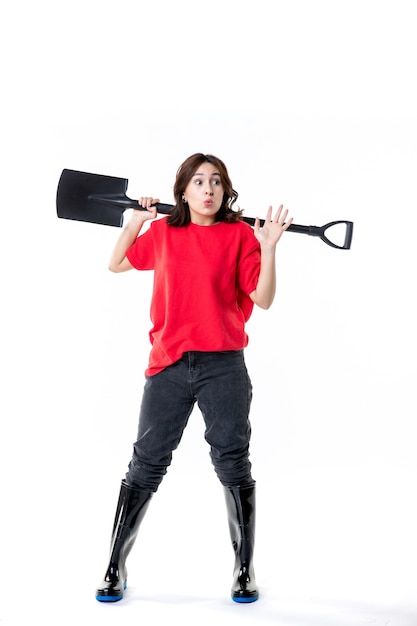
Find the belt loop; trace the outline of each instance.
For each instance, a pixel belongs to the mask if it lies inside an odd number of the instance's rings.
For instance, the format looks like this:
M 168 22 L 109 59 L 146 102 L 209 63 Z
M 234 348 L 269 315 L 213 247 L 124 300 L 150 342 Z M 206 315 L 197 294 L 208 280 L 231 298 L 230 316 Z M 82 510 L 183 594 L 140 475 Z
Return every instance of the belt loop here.
M 188 352 L 189 372 L 191 373 L 195 373 L 196 368 L 197 370 L 196 356 L 196 352 L 194 351 L 190 351 Z

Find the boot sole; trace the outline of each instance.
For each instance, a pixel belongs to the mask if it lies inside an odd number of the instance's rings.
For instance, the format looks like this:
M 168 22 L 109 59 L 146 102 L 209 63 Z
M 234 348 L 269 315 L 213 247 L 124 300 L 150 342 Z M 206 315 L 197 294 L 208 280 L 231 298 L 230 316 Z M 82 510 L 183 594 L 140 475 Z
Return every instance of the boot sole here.
M 100 602 L 116 602 L 122 599 L 123 597 L 123 595 L 119 595 L 121 596 L 96 596 L 96 600 Z
M 240 603 L 251 603 L 257 601 L 259 597 L 259 595 L 255 595 L 257 596 L 247 597 L 236 597 L 232 596 L 232 600 L 235 602 Z

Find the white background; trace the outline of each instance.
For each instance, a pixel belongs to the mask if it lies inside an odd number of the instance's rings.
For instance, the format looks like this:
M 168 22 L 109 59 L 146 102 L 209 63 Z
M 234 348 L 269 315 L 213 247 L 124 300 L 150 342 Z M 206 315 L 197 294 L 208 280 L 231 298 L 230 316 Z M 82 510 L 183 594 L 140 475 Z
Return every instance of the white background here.
M 417 127 L 415 5 L 412 1 L 213 0 L 203 3 L 185 0 L 40 2 L 5 3 L 1 11 L 1 241 L 2 295 L 1 318 L 1 561 L 0 624 L 131 624 L 177 620 L 187 623 L 321 625 L 366 624 L 408 626 L 417 624 L 416 383 L 415 281 Z M 353 220 L 355 227 L 351 251 L 334 250 L 316 238 L 287 232 L 279 244 L 277 263 L 279 282 L 277 299 L 269 311 L 256 310 L 248 325 L 250 344 L 245 355 L 254 386 L 252 463 L 258 489 L 256 568 L 262 599 L 251 606 L 236 606 L 229 598 L 233 556 L 229 542 L 223 493 L 210 464 L 200 413 L 195 411 L 174 461 L 145 519 L 129 565 L 129 591 L 124 601 L 112 606 L 97 604 L 93 593 L 104 572 L 118 489 L 131 454 L 148 352 L 150 274 L 112 275 L 106 265 L 119 229 L 58 219 L 55 212 L 56 187 L 63 167 L 129 178 L 128 196 L 153 195 L 170 204 L 177 165 L 195 151 L 212 152 L 225 161 L 246 215 L 264 215 L 268 205 L 284 203 L 298 224 L 319 225 L 335 219 Z

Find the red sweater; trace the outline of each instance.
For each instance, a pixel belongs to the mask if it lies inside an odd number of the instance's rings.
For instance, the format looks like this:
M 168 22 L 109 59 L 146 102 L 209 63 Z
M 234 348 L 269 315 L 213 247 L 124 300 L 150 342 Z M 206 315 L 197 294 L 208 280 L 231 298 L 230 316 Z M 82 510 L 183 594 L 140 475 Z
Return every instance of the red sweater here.
M 260 273 L 260 247 L 251 227 L 244 222 L 232 223 L 221 223 L 209 226 L 200 226 L 192 223 L 185 227 L 168 226 L 166 217 L 152 222 L 150 228 L 136 239 L 125 255 L 137 270 L 154 270 L 154 282 L 151 306 L 151 318 L 153 326 L 149 334 L 152 346 L 146 376 L 154 375 L 179 359 L 187 351 L 215 351 L 236 350 L 244 348 L 249 341 L 244 327 L 253 310 L 253 304 L 248 294 L 255 290 Z

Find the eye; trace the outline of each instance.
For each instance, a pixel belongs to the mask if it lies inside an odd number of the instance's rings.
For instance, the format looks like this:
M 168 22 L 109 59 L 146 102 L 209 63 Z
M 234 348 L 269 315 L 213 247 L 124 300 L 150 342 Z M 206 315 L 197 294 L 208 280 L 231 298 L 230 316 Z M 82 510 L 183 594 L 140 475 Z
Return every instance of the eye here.
M 220 180 L 216 178 L 217 179 L 213 179 L 213 185 L 218 186 L 222 183 L 221 182 Z
M 199 179 L 197 179 L 194 181 L 196 185 L 200 185 L 201 184 L 201 180 Z

